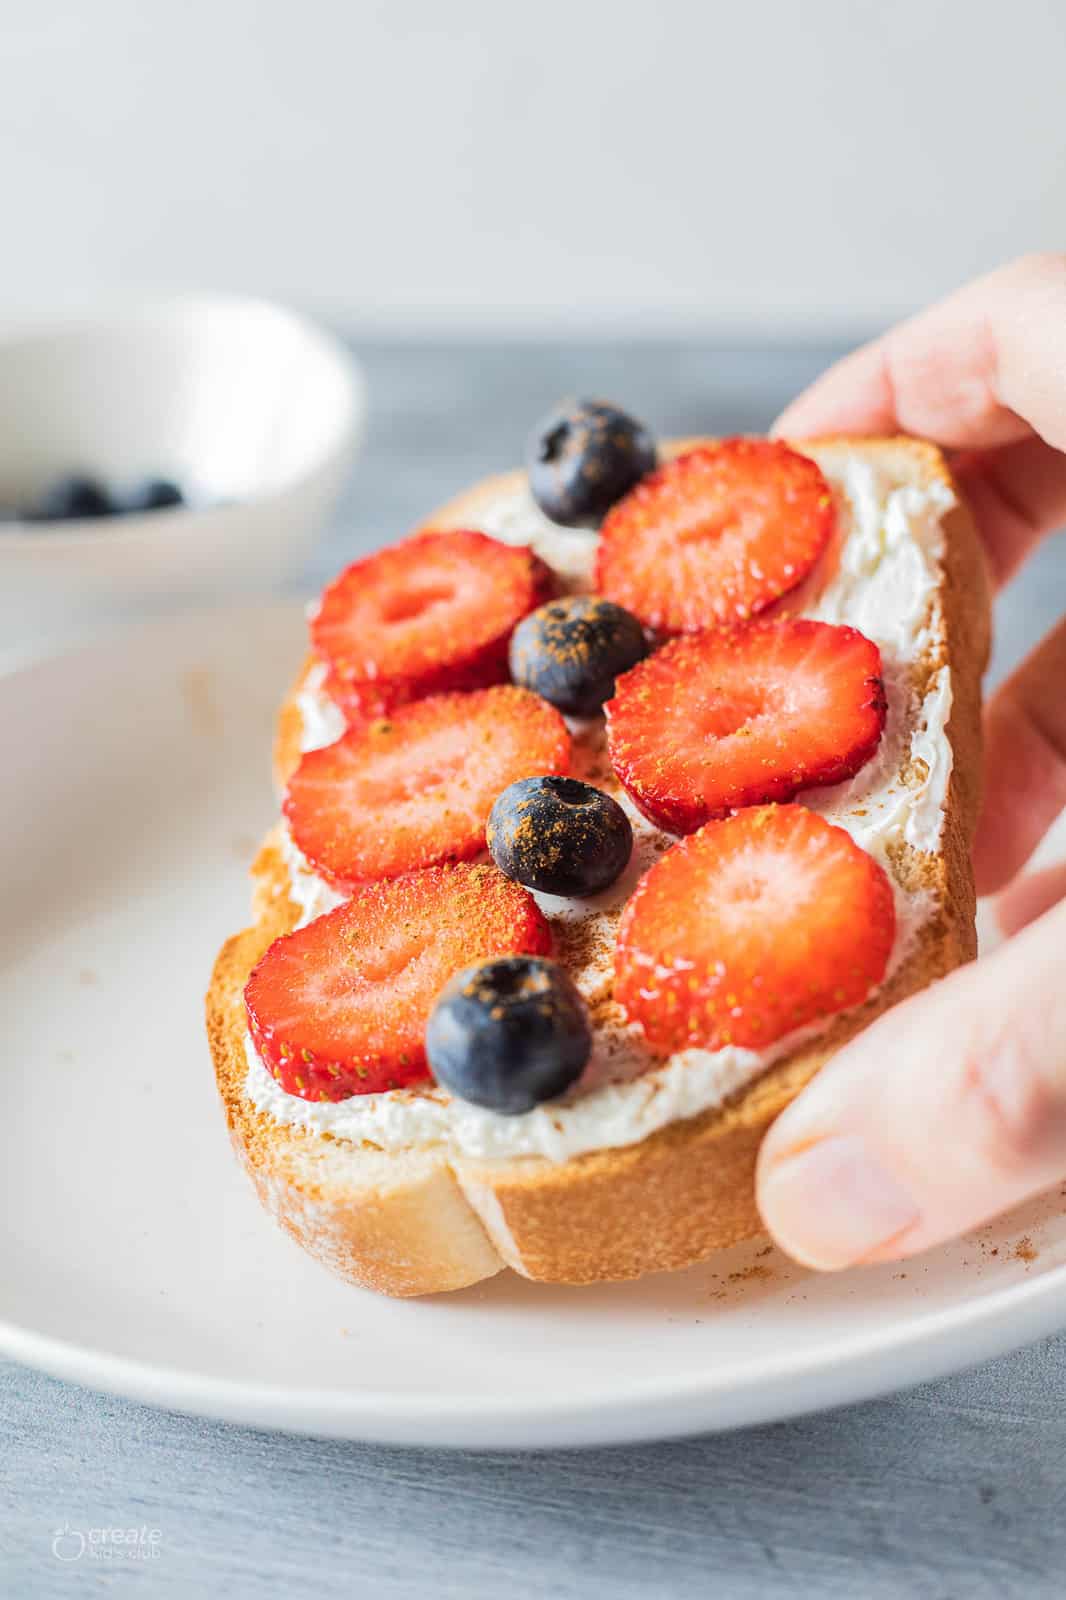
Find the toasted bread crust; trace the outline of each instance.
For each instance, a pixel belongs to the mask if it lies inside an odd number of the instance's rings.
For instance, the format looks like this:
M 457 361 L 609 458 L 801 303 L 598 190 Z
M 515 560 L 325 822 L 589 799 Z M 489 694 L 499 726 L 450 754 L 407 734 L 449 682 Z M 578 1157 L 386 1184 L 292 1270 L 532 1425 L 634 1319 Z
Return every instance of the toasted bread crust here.
M 725 1106 L 671 1125 L 635 1145 L 595 1152 L 558 1164 L 530 1156 L 501 1162 L 455 1158 L 436 1147 L 393 1155 L 280 1125 L 254 1109 L 245 1096 L 243 985 L 260 953 L 298 920 L 276 836 L 267 841 L 253 869 L 256 885 L 255 925 L 227 942 L 218 959 L 207 1002 L 209 1037 L 232 1141 L 267 1210 L 318 1259 L 348 1280 L 394 1295 L 440 1292 L 480 1281 L 506 1265 L 537 1281 L 580 1283 L 624 1279 L 690 1264 L 761 1230 L 754 1199 L 754 1163 L 765 1130 L 831 1055 L 885 1009 L 974 956 L 976 947 L 970 850 L 980 797 L 981 679 L 989 648 L 989 593 L 983 553 L 971 517 L 961 502 L 945 516 L 946 553 L 941 591 L 942 637 L 915 669 L 919 688 L 947 660 L 952 668 L 953 701 L 948 736 L 954 751 L 940 855 L 930 856 L 904 846 L 893 868 L 904 887 L 930 890 L 937 905 L 903 964 L 867 1005 L 834 1021 L 817 1040 L 775 1064 Z M 881 459 L 912 481 L 953 483 L 938 449 L 917 440 L 817 440 Z M 479 507 L 522 476 L 513 474 L 483 482 L 429 520 L 437 527 L 477 522 Z M 301 718 L 290 694 L 279 719 L 274 767 L 282 783 L 299 757 Z

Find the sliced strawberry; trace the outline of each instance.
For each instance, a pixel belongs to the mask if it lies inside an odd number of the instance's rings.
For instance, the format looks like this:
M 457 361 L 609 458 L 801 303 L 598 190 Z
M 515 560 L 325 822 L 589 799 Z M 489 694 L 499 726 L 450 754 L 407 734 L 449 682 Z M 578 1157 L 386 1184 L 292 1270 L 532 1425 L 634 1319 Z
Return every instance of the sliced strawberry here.
M 895 935 L 894 895 L 884 870 L 842 830 L 799 805 L 749 808 L 725 820 L 710 823 L 664 855 L 641 880 L 621 919 L 615 954 L 615 997 L 655 1050 L 666 1054 L 692 1046 L 716 1050 L 731 1045 L 761 1049 L 789 1032 L 861 1003 L 884 978 Z
M 637 616 L 646 626 L 664 633 L 687 633 L 751 618 L 798 584 L 813 567 L 831 535 L 835 516 L 831 488 L 816 464 L 778 441 L 739 438 L 693 450 L 668 462 L 646 478 L 610 511 L 603 523 L 597 557 L 597 588 Z
M 347 903 L 273 943 L 252 972 L 244 992 L 250 1033 L 265 1064 L 286 1091 L 309 1100 L 334 1100 L 398 1088 L 428 1076 L 424 1040 L 427 1019 L 442 987 L 457 970 L 490 957 L 550 952 L 550 928 L 529 893 L 488 864 L 435 867 L 398 880 L 362 886 Z
M 305 754 L 289 783 L 283 807 L 295 843 L 323 878 L 338 887 L 391 877 L 443 862 L 472 858 L 484 849 L 487 819 L 498 793 L 520 778 L 568 772 L 572 742 L 561 714 L 531 692 L 510 685 L 468 693 L 434 696 L 397 710 L 389 718 L 355 725 L 334 744 Z
M 551 594 L 551 571 L 526 547 L 510 547 L 473 530 L 424 532 L 351 565 L 325 589 L 311 627 L 312 650 L 327 664 L 326 689 L 352 719 L 381 715 L 399 705 L 442 691 L 480 687 L 507 680 L 507 645 L 515 624 Z
M 658 827 L 685 834 L 736 807 L 790 799 L 805 788 L 836 783 L 854 774 L 875 752 L 885 723 L 886 705 L 879 648 L 854 628 L 804 619 L 757 622 L 672 641 L 617 680 L 615 697 L 606 706 L 609 754 L 614 770 L 640 810 Z

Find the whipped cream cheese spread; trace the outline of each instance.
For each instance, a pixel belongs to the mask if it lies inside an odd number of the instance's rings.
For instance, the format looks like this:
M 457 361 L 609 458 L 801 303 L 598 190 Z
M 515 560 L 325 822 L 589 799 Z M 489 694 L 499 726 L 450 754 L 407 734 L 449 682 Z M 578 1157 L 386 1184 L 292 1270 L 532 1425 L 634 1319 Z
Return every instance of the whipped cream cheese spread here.
M 607 760 L 602 719 L 570 723 L 574 739 L 573 773 L 610 791 L 625 807 L 634 827 L 634 856 L 622 878 L 604 894 L 582 902 L 536 893 L 535 898 L 552 925 L 556 949 L 589 1006 L 596 1037 L 592 1057 L 580 1081 L 563 1098 L 510 1118 L 450 1097 L 434 1085 L 317 1104 L 289 1094 L 270 1076 L 248 1035 L 246 1092 L 254 1106 L 280 1122 L 391 1150 L 438 1143 L 456 1155 L 489 1159 L 536 1155 L 560 1162 L 585 1152 L 635 1143 L 668 1124 L 719 1106 L 803 1039 L 793 1033 L 760 1052 L 734 1047 L 712 1051 L 690 1048 L 665 1060 L 651 1055 L 611 1001 L 612 951 L 617 921 L 640 876 L 673 841 L 642 818 L 616 783 Z M 889 711 L 877 753 L 853 778 L 833 787 L 806 791 L 797 798 L 846 831 L 885 867 L 895 890 L 897 929 L 888 975 L 900 965 L 933 905 L 929 891 L 905 892 L 891 870 L 890 851 L 903 842 L 919 851 L 938 852 L 953 754 L 946 730 L 951 708 L 951 672 L 942 664 L 919 693 L 914 666 L 937 654 L 940 630 L 938 591 L 944 554 L 943 517 L 955 501 L 938 481 L 922 488 L 893 481 L 884 467 L 853 456 L 840 446 L 809 450 L 838 494 L 838 525 L 831 544 L 808 579 L 781 604 L 791 613 L 855 626 L 880 646 Z M 477 518 L 483 531 L 505 542 L 530 545 L 571 591 L 591 587 L 596 537 L 549 523 L 523 487 L 499 495 Z M 322 690 L 322 673 L 315 669 L 298 695 L 305 750 L 330 743 L 344 731 L 344 717 Z M 286 834 L 282 845 L 294 900 L 304 923 L 341 903 L 342 898 L 318 877 Z

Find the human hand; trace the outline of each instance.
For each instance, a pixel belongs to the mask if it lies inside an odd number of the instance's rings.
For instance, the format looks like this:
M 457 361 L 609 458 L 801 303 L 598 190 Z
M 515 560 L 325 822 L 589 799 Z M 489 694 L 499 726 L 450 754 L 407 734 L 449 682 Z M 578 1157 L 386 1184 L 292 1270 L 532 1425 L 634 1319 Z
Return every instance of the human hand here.
M 760 1152 L 757 1186 L 763 1220 L 782 1248 L 807 1265 L 824 1269 L 903 1258 L 951 1238 L 1066 1176 L 1066 866 L 1018 876 L 1035 846 L 1066 804 L 1066 619 L 1039 644 L 995 695 L 986 711 L 984 801 L 974 850 L 978 893 L 996 893 L 1000 924 L 1010 937 L 1000 949 L 886 1013 L 840 1052 L 770 1129 Z M 836 433 L 922 435 L 946 447 L 984 539 L 994 583 L 1005 584 L 1040 540 L 1066 521 L 1066 255 L 1030 256 L 975 282 L 840 362 L 785 411 L 773 430 L 794 439 Z

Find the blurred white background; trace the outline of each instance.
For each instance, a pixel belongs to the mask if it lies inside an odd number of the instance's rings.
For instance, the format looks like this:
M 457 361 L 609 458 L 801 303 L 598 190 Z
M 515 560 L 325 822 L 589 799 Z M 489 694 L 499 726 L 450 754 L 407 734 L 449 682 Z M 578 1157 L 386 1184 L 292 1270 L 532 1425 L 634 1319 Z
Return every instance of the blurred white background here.
M 301 0 L 62 0 L 37 6 L 1 0 L 0 189 L 4 220 L 2 312 L 12 314 L 105 291 L 194 285 L 259 290 L 363 329 L 417 332 L 445 330 L 724 331 L 778 335 L 850 333 L 883 320 L 1024 249 L 1066 244 L 1066 11 L 1059 0 L 761 0 L 658 0 L 645 4 L 606 0 Z

